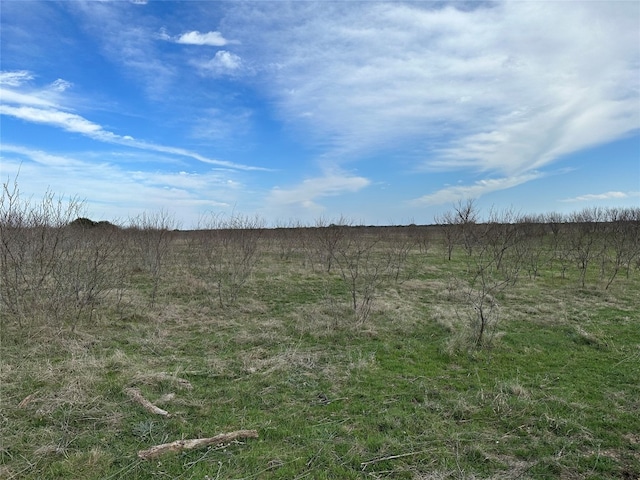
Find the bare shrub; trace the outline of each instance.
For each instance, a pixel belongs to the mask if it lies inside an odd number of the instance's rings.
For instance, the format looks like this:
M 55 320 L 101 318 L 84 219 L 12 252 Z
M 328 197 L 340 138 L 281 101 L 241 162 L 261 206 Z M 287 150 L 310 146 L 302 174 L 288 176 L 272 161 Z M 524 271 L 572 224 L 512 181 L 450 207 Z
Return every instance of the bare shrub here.
M 121 230 L 114 225 L 98 225 L 87 228 L 72 225 L 65 228 L 69 231 L 65 238 L 64 252 L 54 273 L 55 282 L 60 296 L 65 300 L 61 303 L 67 306 L 66 317 L 73 331 L 84 317 L 92 322 L 94 308 L 105 299 L 108 293 L 114 291 L 118 294 L 116 298 L 118 303 L 124 287 L 127 273 L 125 258 L 125 244 Z
M 629 275 L 630 267 L 634 259 L 640 255 L 640 208 L 617 209 L 613 208 L 605 211 L 605 245 L 602 251 L 601 276 L 606 282 L 605 289 L 609 288 L 621 270 L 626 268 L 627 278 Z
M 253 271 L 258 258 L 259 243 L 264 231 L 264 222 L 261 218 L 236 215 L 227 218 L 213 214 L 200 226 L 195 235 L 191 250 L 192 256 L 192 268 L 197 276 L 213 282 L 216 289 L 216 294 L 219 306 L 223 307 L 236 303 L 243 288 Z
M 520 230 L 520 237 L 515 247 L 518 251 L 518 255 L 522 260 L 523 268 L 526 269 L 530 279 L 534 279 L 538 277 L 541 268 L 549 263 L 551 259 L 551 254 L 547 237 L 547 226 L 544 220 L 544 216 L 530 216 L 522 217 L 518 222 L 517 228 Z
M 600 255 L 603 247 L 602 237 L 604 214 L 604 210 L 597 208 L 587 208 L 577 212 L 572 213 L 568 218 L 571 223 L 568 238 L 568 243 L 570 255 L 577 266 L 579 270 L 580 285 L 584 288 L 586 281 L 586 277 L 588 269 L 594 259 Z
M 570 227 L 567 223 L 567 219 L 562 214 L 555 212 L 545 214 L 545 221 L 551 231 L 550 250 L 550 260 L 552 267 L 560 269 L 561 277 L 564 279 L 572 261 L 571 256 L 571 251 L 568 244 L 568 240 L 570 232 Z
M 338 246 L 343 240 L 347 231 L 347 227 L 353 226 L 353 222 L 341 216 L 340 218 L 334 221 L 329 221 L 323 218 L 319 218 L 316 222 L 314 227 L 310 233 L 312 241 L 308 245 L 312 250 L 315 255 L 315 261 L 319 262 L 328 273 L 330 273 L 336 257 L 336 253 Z
M 138 260 L 142 269 L 150 275 L 152 283 L 150 298 L 150 304 L 154 305 L 168 256 L 172 239 L 171 231 L 179 227 L 174 217 L 166 211 L 162 210 L 156 213 L 148 214 L 144 213 L 137 217 L 130 219 L 129 232 L 132 241 L 131 246 L 133 251 L 134 259 Z
M 513 212 L 508 210 L 501 213 L 493 212 L 489 223 L 474 226 L 474 247 L 467 251 L 467 270 L 454 274 L 453 283 L 457 298 L 462 300 L 455 306 L 460 322 L 460 328 L 457 332 L 456 348 L 476 349 L 490 346 L 495 337 L 500 320 L 501 306 L 497 298 L 516 283 L 522 263 L 517 246 L 521 237 L 518 231 Z
M 421 234 L 416 230 L 411 227 L 407 229 L 403 228 L 392 228 L 382 233 L 384 237 L 381 242 L 386 253 L 390 259 L 390 264 L 391 274 L 397 283 L 405 273 L 405 268 L 411 252 L 414 246 L 418 245 L 422 254 L 426 254 L 428 250 L 428 238 L 426 234 Z
M 334 257 L 336 266 L 343 281 L 349 292 L 351 307 L 353 311 L 357 325 L 361 325 L 366 322 L 371 313 L 376 292 L 378 288 L 394 275 L 394 250 L 381 250 L 376 248 L 380 241 L 380 237 L 374 232 L 369 230 L 365 227 L 343 227 L 343 234 L 335 247 Z
M 100 224 L 94 228 L 87 229 L 72 220 L 78 218 L 84 204 L 74 197 L 66 201 L 48 191 L 38 202 L 21 198 L 16 179 L 12 184 L 4 183 L 0 205 L 0 297 L 3 309 L 20 328 L 39 325 L 56 326 L 69 325 L 73 330 L 83 318 L 92 319 L 94 308 L 109 291 L 121 284 L 120 243 L 117 239 L 118 228 L 109 224 Z

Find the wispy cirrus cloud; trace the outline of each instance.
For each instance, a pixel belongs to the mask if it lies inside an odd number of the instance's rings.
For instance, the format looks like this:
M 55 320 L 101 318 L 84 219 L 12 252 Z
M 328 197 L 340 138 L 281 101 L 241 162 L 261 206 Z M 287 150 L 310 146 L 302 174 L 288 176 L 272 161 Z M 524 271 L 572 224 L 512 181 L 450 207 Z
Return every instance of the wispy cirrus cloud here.
M 533 171 L 514 176 L 478 180 L 474 184 L 449 186 L 432 193 L 423 196 L 410 201 L 409 204 L 413 206 L 430 206 L 448 204 L 464 198 L 478 198 L 492 192 L 508 189 L 544 177 L 543 173 Z
M 586 194 L 570 198 L 563 199 L 560 201 L 567 202 L 588 202 L 599 201 L 614 200 L 627 199 L 636 197 L 640 197 L 640 191 L 631 191 L 627 192 L 615 191 L 610 191 L 605 193 L 593 194 Z
M 112 132 L 78 114 L 72 112 L 49 100 L 51 85 L 39 91 L 32 88 L 26 93 L 7 88 L 0 90 L 0 114 L 10 116 L 24 121 L 52 126 L 73 133 L 80 134 L 100 142 L 116 144 L 138 149 L 165 153 L 194 159 L 204 163 L 240 170 L 266 170 L 263 168 L 250 166 L 211 158 L 184 148 L 164 145 L 133 138 L 129 135 L 123 135 Z M 52 84 L 56 93 L 61 93 L 70 86 L 69 82 L 59 79 Z M 57 88 L 61 85 L 65 85 L 63 89 Z M 57 98 L 62 101 L 62 96 Z
M 33 75 L 29 72 L 25 70 L 20 70 L 16 71 L 6 71 L 0 72 L 0 85 L 6 85 L 12 87 L 17 87 L 29 81 L 33 80 Z
M 132 16 L 139 6 L 123 2 L 69 2 L 67 8 L 77 16 L 79 25 L 99 46 L 99 53 L 116 65 L 120 66 L 123 74 L 134 80 L 136 84 L 141 86 L 149 97 L 161 100 L 179 75 L 179 70 L 170 62 L 166 61 L 157 45 L 157 37 L 152 26 L 143 22 L 131 22 Z
M 283 207 L 292 206 L 297 207 L 301 207 L 306 210 L 315 211 L 319 211 L 323 209 L 316 201 L 321 198 L 340 195 L 346 193 L 354 193 L 370 185 L 370 180 L 364 177 L 351 175 L 347 172 L 334 171 L 332 172 L 326 172 L 323 176 L 306 179 L 298 185 L 288 188 L 274 187 L 270 192 L 266 202 L 272 206 Z
M 230 35 L 241 40 L 240 54 L 247 63 L 261 66 L 260 82 L 275 100 L 282 116 L 326 149 L 329 162 L 362 161 L 381 150 L 403 156 L 416 171 L 468 169 L 489 174 L 486 181 L 497 189 L 510 187 L 511 181 L 494 182 L 491 178 L 502 175 L 522 179 L 538 177 L 534 173 L 570 153 L 619 139 L 640 129 L 638 77 L 640 62 L 637 5 L 626 2 L 494 2 L 460 6 L 456 4 L 381 2 L 294 2 L 285 9 L 272 9 L 266 4 L 232 7 L 224 23 Z M 471 185 L 471 191 L 486 192 L 489 186 Z
M 50 190 L 60 195 L 71 195 L 81 200 L 86 200 L 87 214 L 96 219 L 123 220 L 137 215 L 171 206 L 171 210 L 181 221 L 184 228 L 196 227 L 200 215 L 209 211 L 242 206 L 244 187 L 231 170 L 196 173 L 178 170 L 170 171 L 142 171 L 128 168 L 129 162 L 119 158 L 122 153 L 112 154 L 103 151 L 98 162 L 90 155 L 88 159 L 76 154 L 53 153 L 18 145 L 2 144 L 2 175 L 17 178 L 21 192 L 26 197 Z M 104 188 L 109 185 L 117 185 L 119 188 Z M 69 185 L 74 189 L 68 192 Z

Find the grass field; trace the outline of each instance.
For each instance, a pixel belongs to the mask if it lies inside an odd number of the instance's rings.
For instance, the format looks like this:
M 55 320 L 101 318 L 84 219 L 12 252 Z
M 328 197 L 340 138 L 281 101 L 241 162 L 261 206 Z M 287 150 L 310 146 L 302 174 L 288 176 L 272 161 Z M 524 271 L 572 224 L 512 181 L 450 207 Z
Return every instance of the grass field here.
M 595 263 L 588 269 L 583 287 L 579 271 L 572 267 L 564 275 L 544 261 L 535 276 L 519 272 L 517 280 L 490 291 L 491 329 L 481 346 L 469 341 L 474 304 L 470 302 L 469 256 L 457 246 L 450 261 L 440 240 L 432 239 L 427 250 L 411 242 L 398 265 L 372 268 L 397 240 L 377 242 L 361 258 L 354 291 L 349 286 L 353 271 L 314 262 L 293 230 L 289 237 L 261 236 L 252 266 L 232 294 L 221 297 L 222 278 L 186 259 L 196 248 L 185 233 L 171 239 L 161 272 L 130 260 L 118 292 L 105 290 L 91 313 L 77 322 L 15 321 L 3 315 L 1 354 L 0 478 L 153 479 L 347 479 L 366 478 L 447 479 L 640 478 L 640 271 L 619 274 L 607 289 Z M 138 458 L 138 451 L 175 440 L 207 437 L 243 429 L 257 430 L 259 437 L 164 455 L 150 461 Z M 138 388 L 142 396 L 171 415 L 152 414 L 127 394 L 127 388 Z

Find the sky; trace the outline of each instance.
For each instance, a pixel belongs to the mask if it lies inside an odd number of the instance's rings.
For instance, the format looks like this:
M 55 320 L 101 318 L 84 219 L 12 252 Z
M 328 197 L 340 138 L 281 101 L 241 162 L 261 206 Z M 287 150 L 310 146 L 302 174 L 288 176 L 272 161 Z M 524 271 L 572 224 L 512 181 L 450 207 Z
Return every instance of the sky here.
M 459 201 L 473 198 L 481 215 L 492 210 L 513 210 L 520 214 L 567 213 L 593 207 L 640 207 L 640 3 L 636 1 L 507 1 L 486 2 L 270 1 L 0 1 L 0 175 L 3 183 L 17 181 L 22 198 L 41 198 L 46 192 L 83 201 L 86 217 L 124 224 L 140 215 L 164 212 L 181 228 L 196 228 L 209 214 L 258 217 L 270 226 L 310 224 L 341 218 L 367 225 L 428 224 Z

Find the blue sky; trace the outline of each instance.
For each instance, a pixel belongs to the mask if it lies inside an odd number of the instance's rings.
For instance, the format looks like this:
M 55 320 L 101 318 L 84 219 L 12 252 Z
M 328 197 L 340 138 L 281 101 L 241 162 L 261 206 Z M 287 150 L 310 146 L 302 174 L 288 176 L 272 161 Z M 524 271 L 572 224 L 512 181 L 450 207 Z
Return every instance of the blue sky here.
M 633 1 L 512 2 L 238 1 L 113 1 L 38 2 L 1 0 L 0 51 L 1 174 L 3 181 L 17 177 L 22 195 L 40 197 L 46 190 L 83 199 L 89 218 L 123 222 L 144 212 L 168 211 L 184 229 L 194 227 L 207 213 L 257 215 L 272 225 L 345 217 L 369 225 L 428 223 L 459 199 L 474 198 L 482 212 L 510 207 L 520 213 L 569 212 L 588 207 L 640 207 L 640 3 Z

